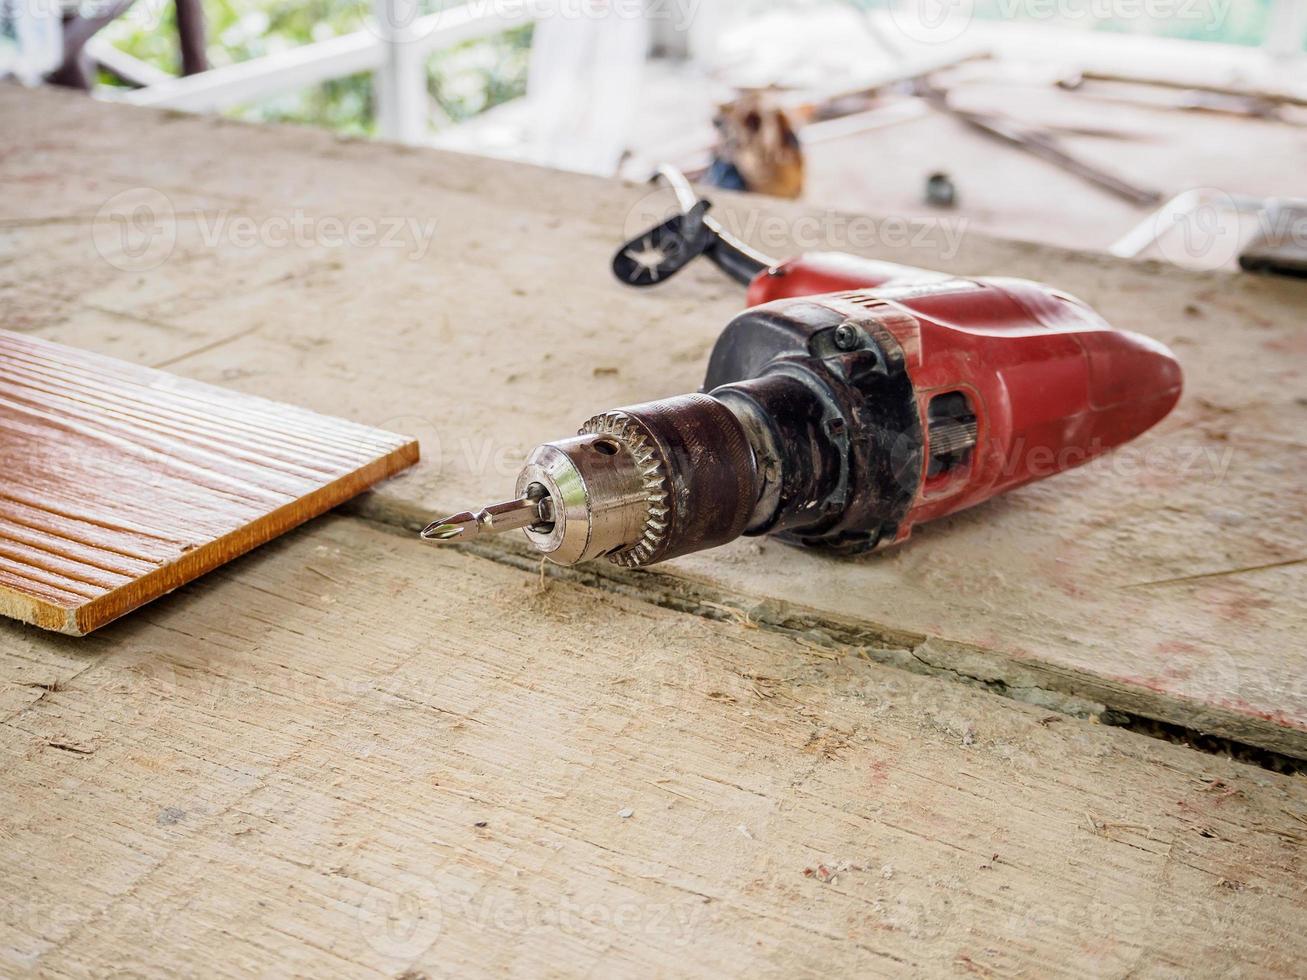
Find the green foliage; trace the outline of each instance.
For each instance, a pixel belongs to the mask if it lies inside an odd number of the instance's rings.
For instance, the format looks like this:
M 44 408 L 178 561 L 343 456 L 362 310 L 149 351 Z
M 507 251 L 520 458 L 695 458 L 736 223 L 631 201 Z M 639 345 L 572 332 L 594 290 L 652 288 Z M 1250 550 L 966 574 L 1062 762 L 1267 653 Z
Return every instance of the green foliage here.
M 306 44 L 366 29 L 370 7 L 359 0 L 204 0 L 210 66 L 219 67 L 281 52 Z M 529 25 L 486 39 L 466 42 L 433 55 L 427 64 L 433 127 L 445 120 L 460 121 L 525 93 L 531 31 Z M 352 135 L 373 135 L 375 128 L 372 76 L 366 73 L 331 80 L 319 86 L 232 110 L 229 115 L 248 120 L 314 124 Z M 174 8 L 167 0 L 139 0 L 130 12 L 105 29 L 104 36 L 127 53 L 173 74 L 179 71 Z
M 430 59 L 428 66 L 429 87 L 441 111 L 452 121 L 459 122 L 497 105 L 525 95 L 532 27 L 524 26 L 484 41 L 470 42 L 439 52 Z

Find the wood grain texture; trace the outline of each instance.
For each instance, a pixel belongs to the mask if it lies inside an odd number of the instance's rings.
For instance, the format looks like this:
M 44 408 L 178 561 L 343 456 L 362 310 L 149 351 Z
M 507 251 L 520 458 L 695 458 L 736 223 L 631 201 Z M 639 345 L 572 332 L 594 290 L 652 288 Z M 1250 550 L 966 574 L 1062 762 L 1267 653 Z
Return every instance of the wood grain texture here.
M 326 134 L 167 116 L 17 90 L 0 92 L 0 117 L 20 151 L 0 161 L 0 177 L 24 192 L 7 200 L 10 270 L 0 294 L 25 329 L 203 379 L 416 434 L 424 446 L 424 463 L 354 506 L 373 518 L 408 527 L 508 491 L 525 453 L 537 442 L 567 434 L 596 411 L 696 389 L 713 340 L 742 302 L 741 291 L 708 268 L 691 268 L 659 291 L 622 290 L 607 271 L 613 244 L 650 217 L 641 188 L 465 157 L 337 140 Z M 1307 750 L 1307 486 L 1305 285 L 1287 281 L 1183 270 L 964 234 L 954 255 L 931 233 L 898 248 L 853 239 L 848 215 L 720 194 L 715 214 L 771 252 L 826 246 L 964 274 L 1013 274 L 1051 283 L 1081 296 L 1115 324 L 1171 344 L 1184 365 L 1187 392 L 1174 415 L 1125 452 L 922 529 L 906 547 L 853 562 L 750 540 L 611 582 L 664 602 L 687 593 L 764 619 L 906 645 L 930 669 L 1004 686 L 1031 699 L 1072 697 L 1303 756 Z M 95 233 L 113 196 L 136 187 L 167 194 L 175 243 L 166 261 L 145 275 L 122 272 L 97 250 Z M 333 244 L 254 245 L 213 233 L 219 218 L 269 223 L 296 211 L 311 219 L 435 222 L 435 237 L 396 248 Z M 92 174 L 81 162 L 91 153 L 116 160 L 113 180 Z M 255 169 L 222 167 L 213 161 L 238 157 L 259 162 Z
M 49 629 L 85 634 L 351 497 L 418 459 L 414 440 L 251 396 L 227 391 L 28 336 L 0 330 L 0 450 L 5 462 L 0 477 L 0 613 Z
M 58 977 L 98 975 L 653 976 L 1299 976 L 1306 952 L 1303 845 L 1307 835 L 1307 785 L 1293 779 L 868 662 L 852 650 L 695 617 L 426 545 L 351 517 L 329 516 L 78 642 L 39 635 L 46 658 L 29 658 L 32 630 L 0 623 L 0 675 L 27 700 L 0 723 L 0 892 L 0 972 Z

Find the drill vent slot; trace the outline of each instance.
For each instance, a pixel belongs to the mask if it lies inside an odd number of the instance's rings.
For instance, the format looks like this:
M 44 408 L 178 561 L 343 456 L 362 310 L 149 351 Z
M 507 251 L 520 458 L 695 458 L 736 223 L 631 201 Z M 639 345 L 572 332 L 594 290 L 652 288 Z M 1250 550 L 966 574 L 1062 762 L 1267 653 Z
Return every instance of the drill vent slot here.
M 973 448 L 977 439 L 977 421 L 969 401 L 963 392 L 955 391 L 933 396 L 927 409 L 929 458 L 926 479 L 933 479 L 969 465 Z
M 836 298 L 865 309 L 872 310 L 885 307 L 888 305 L 885 301 L 873 294 L 868 293 L 867 289 L 858 289 L 835 294 Z

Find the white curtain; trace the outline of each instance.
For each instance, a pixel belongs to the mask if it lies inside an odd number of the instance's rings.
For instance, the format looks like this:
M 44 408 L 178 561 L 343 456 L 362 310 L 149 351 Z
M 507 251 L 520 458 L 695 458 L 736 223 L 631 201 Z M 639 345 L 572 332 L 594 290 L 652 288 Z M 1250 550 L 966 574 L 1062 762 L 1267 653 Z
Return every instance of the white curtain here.
M 26 85 L 37 85 L 44 75 L 57 67 L 62 62 L 62 41 L 61 12 L 57 0 L 0 0 L 0 78 L 13 76 Z
M 599 0 L 563 0 L 535 25 L 528 79 L 529 119 L 529 152 L 532 162 L 554 167 L 606 175 L 614 174 L 626 147 L 631 119 L 637 103 L 649 40 L 648 23 L 632 3 L 609 4 Z

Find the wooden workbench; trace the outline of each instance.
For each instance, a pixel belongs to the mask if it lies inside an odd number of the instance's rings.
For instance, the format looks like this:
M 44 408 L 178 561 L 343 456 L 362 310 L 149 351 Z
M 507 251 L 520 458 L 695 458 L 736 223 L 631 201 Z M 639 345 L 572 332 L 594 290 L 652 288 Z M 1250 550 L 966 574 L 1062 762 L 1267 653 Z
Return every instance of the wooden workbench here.
M 898 552 L 845 562 L 754 540 L 636 574 L 603 567 L 547 577 L 507 541 L 474 553 L 422 546 L 411 533 L 421 520 L 504 492 L 531 444 L 566 433 L 595 410 L 695 388 L 712 341 L 741 298 L 708 270 L 692 270 L 658 293 L 626 292 L 608 279 L 607 259 L 642 189 L 473 159 L 97 104 L 71 95 L 0 88 L 3 326 L 419 436 L 427 461 L 414 473 L 83 640 L 0 624 L 2 965 L 64 975 L 110 972 L 436 975 L 602 972 L 1055 975 L 1297 975 L 1306 952 L 1302 846 L 1307 830 L 1304 780 L 1094 721 L 1163 722 L 1184 737 L 1214 731 L 1275 764 L 1307 755 L 1303 398 L 1303 285 L 1175 270 L 969 236 L 948 263 L 923 248 L 877 253 L 916 264 L 1041 278 L 1077 292 L 1116 323 L 1166 340 L 1184 360 L 1189 389 L 1177 413 L 1127 455 L 1027 489 L 922 533 Z M 398 248 L 376 240 L 399 221 Z

